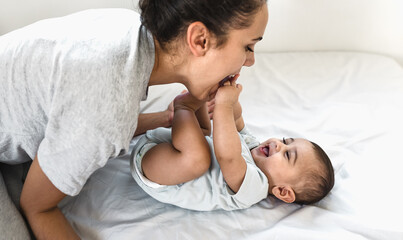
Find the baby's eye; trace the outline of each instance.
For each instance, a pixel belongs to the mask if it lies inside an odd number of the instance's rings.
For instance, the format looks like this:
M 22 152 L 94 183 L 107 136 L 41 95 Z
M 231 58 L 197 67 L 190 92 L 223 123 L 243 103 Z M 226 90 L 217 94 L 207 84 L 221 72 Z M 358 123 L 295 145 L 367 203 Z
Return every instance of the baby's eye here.
M 288 160 L 290 159 L 290 157 L 288 151 L 285 152 L 287 153 L 285 153 Z M 283 138 L 282 140 L 285 145 L 287 145 L 287 143 L 284 137 Z

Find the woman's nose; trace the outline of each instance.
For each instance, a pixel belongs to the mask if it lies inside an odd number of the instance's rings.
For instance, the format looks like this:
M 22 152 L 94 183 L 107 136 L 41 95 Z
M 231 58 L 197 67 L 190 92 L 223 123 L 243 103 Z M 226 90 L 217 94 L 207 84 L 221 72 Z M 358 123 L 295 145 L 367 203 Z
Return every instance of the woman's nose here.
M 249 52 L 247 55 L 247 57 L 244 63 L 244 67 L 245 66 L 249 67 L 252 66 L 255 62 L 254 52 Z

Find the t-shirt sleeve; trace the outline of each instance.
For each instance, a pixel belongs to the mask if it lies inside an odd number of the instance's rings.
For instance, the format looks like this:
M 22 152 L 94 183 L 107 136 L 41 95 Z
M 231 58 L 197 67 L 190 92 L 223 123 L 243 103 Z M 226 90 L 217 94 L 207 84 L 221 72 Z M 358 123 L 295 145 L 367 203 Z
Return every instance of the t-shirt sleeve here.
M 109 158 L 115 157 L 127 150 L 136 127 L 140 101 L 145 97 L 147 84 L 134 69 L 138 66 L 137 54 L 138 50 L 137 39 L 140 23 L 135 24 L 131 11 L 106 10 L 106 15 L 101 10 L 81 13 L 59 19 L 65 21 L 67 34 L 61 34 L 57 41 L 57 45 L 49 41 L 43 44 L 50 44 L 54 50 L 54 60 L 50 62 L 52 70 L 52 83 L 50 87 L 49 96 L 45 96 L 49 102 L 47 112 L 48 119 L 44 136 L 38 150 L 38 158 L 41 168 L 49 179 L 59 190 L 68 195 L 77 195 L 91 174 L 100 167 L 104 166 Z M 77 23 L 81 18 L 85 19 L 78 26 L 67 28 L 74 19 Z M 121 24 L 110 23 L 112 17 Z M 140 73 L 147 72 L 140 69 Z
M 118 71 L 95 64 L 90 66 L 82 62 L 81 66 L 70 66 L 71 70 L 63 73 L 62 80 L 57 87 L 50 106 L 47 125 L 44 138 L 39 147 L 38 154 L 39 164 L 46 175 L 57 188 L 68 195 L 77 195 L 89 177 L 95 170 L 105 165 L 109 158 L 118 156 L 121 152 L 127 149 L 137 123 L 137 117 L 141 96 L 125 96 L 120 93 L 125 90 L 117 85 L 112 83 L 110 79 L 115 79 Z M 65 62 L 64 66 L 68 67 L 72 62 Z

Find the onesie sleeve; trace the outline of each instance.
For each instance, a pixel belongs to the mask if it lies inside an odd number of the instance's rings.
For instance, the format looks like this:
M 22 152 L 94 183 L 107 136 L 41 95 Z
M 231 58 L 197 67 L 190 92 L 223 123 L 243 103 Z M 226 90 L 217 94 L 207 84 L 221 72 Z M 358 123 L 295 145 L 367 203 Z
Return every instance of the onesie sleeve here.
M 260 144 L 255 137 L 250 134 L 249 130 L 246 127 L 239 132 L 241 140 L 242 150 L 242 156 L 246 163 L 247 167 L 245 175 L 242 183 L 237 193 L 232 193 L 233 202 L 237 208 L 247 208 L 256 203 L 264 199 L 268 196 L 268 191 L 269 187 L 268 180 L 266 176 L 256 165 L 251 154 L 250 149 L 258 146 Z M 228 192 L 232 192 L 230 188 Z
M 259 141 L 256 138 L 256 137 L 252 135 L 249 129 L 248 129 L 246 125 L 239 133 L 241 137 L 242 137 L 249 148 L 250 149 L 252 149 L 260 145 Z
M 238 207 L 243 208 L 247 208 L 256 203 L 264 199 L 268 196 L 268 192 L 269 186 L 267 178 L 262 171 L 253 164 L 247 162 L 247 168 L 244 179 L 240 188 L 237 193 L 232 196 Z

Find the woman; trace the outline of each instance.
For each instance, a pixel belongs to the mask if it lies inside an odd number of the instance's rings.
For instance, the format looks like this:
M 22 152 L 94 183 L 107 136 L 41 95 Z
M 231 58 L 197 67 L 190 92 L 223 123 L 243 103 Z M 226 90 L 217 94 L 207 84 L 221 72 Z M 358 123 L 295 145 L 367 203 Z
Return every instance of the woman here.
M 254 62 L 253 48 L 262 38 L 268 18 L 266 0 L 222 1 L 212 0 L 178 1 L 140 0 L 141 18 L 133 11 L 120 9 L 106 9 L 90 10 L 59 18 L 42 21 L 0 37 L 0 97 L 2 101 L 0 108 L 0 163 L 17 164 L 33 160 L 23 186 L 20 201 L 22 209 L 37 239 L 52 239 L 59 238 L 74 239 L 79 238 L 56 205 L 66 196 L 78 194 L 88 178 L 95 170 L 105 165 L 107 160 L 117 156 L 128 149 L 129 143 L 136 130 L 140 100 L 147 98 L 147 86 L 177 82 L 184 84 L 193 96 L 204 101 L 213 98 L 221 83 L 238 74 L 243 66 L 251 66 Z M 17 235 L 9 229 L 20 228 L 19 233 L 23 234 L 22 221 L 6 221 L 7 215 L 16 215 L 12 209 L 4 207 L 9 199 L 3 195 L 0 217 L 1 232 L 13 237 Z M 0 191 L 4 191 L 4 185 L 0 184 Z

